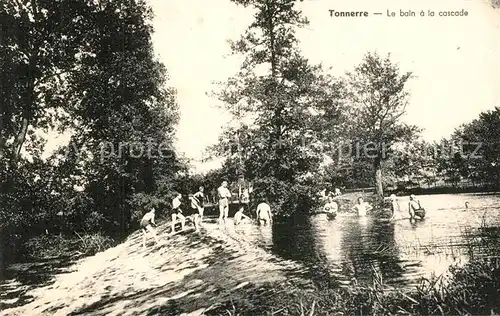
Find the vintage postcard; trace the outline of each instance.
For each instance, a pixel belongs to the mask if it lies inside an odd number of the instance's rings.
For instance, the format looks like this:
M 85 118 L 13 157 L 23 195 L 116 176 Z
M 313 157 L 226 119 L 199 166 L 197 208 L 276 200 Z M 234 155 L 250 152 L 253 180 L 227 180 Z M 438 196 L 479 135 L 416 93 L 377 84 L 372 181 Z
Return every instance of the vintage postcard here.
M 496 0 L 50 0 L 2 0 L 0 10 L 0 315 L 500 315 L 500 1 Z

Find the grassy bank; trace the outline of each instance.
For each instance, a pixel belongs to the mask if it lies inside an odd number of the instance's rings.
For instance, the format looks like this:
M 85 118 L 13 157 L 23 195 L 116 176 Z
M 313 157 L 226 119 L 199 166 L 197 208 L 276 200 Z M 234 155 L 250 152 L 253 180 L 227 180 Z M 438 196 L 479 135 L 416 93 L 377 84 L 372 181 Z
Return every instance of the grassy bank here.
M 355 285 L 348 287 L 318 285 L 306 289 L 296 286 L 292 283 L 269 284 L 250 290 L 245 298 L 234 298 L 220 304 L 205 314 L 208 315 L 349 315 L 496 315 L 500 313 L 500 259 L 483 259 L 473 261 L 462 267 L 450 267 L 449 277 L 436 277 L 432 279 L 423 279 L 415 289 L 408 291 L 397 290 L 386 285 L 380 280 L 374 282 L 372 286 L 364 287 Z

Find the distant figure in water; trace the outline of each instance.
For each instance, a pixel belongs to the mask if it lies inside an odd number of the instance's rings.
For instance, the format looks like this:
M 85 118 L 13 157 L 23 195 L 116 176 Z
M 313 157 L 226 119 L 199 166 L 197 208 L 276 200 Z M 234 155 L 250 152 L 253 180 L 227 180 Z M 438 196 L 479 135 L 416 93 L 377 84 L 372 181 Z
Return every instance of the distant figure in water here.
M 469 203 L 467 200 L 465 203 L 465 209 L 468 209 L 469 207 Z
M 272 221 L 272 216 L 271 209 L 268 203 L 262 202 L 257 207 L 256 212 L 257 218 L 260 224 L 263 225 L 267 225 L 271 223 Z
M 154 206 L 151 210 L 144 215 L 140 222 L 140 226 L 142 230 L 143 234 L 143 248 L 147 247 L 146 246 L 146 242 L 147 236 L 145 236 L 149 233 L 154 239 L 157 245 L 158 243 L 159 245 L 159 241 L 152 225 L 156 225 L 155 220 L 154 222 L 155 213 L 155 209 Z
M 333 219 L 336 217 L 338 210 L 338 204 L 334 199 L 334 198 L 330 196 L 328 199 L 328 203 L 325 204 L 323 208 L 323 210 L 327 215 L 329 219 Z
M 408 208 L 410 216 L 410 220 L 415 220 L 417 219 L 422 220 L 425 216 L 426 212 L 424 208 L 421 206 L 420 201 L 416 199 L 415 195 L 411 194 L 409 198 L 410 200 L 408 206 Z
M 341 192 L 339 188 L 335 188 L 334 195 L 336 196 L 340 196 L 341 194 Z
M 358 204 L 355 205 L 353 209 L 353 210 L 357 212 L 358 216 L 363 217 L 367 215 L 367 212 L 371 211 L 373 208 L 369 203 L 365 202 L 364 201 L 362 197 L 359 197 L 358 200 Z
M 391 212 L 392 212 L 391 216 L 389 220 L 393 220 L 398 219 L 401 217 L 402 217 L 400 213 L 400 205 L 395 194 L 391 194 L 389 198 L 389 199 L 391 203 Z
M 247 220 L 251 221 L 250 217 L 246 216 L 243 212 L 245 207 L 241 206 L 234 216 L 234 225 L 238 225 L 242 223 L 246 220 Z

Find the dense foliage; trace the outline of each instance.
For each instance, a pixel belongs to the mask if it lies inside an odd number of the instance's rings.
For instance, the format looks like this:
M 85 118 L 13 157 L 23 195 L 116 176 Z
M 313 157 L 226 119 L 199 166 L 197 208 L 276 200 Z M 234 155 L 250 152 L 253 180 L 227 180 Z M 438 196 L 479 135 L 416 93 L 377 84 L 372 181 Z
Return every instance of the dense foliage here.
M 7 249 L 13 238 L 42 233 L 99 232 L 117 237 L 129 232 L 146 209 L 156 204 L 161 209 L 174 187 L 177 172 L 185 168 L 173 150 L 174 126 L 178 119 L 175 91 L 167 86 L 168 77 L 165 67 L 155 59 L 151 39 L 151 10 L 144 1 L 92 1 L 54 0 L 26 1 L 3 1 L 0 7 L 0 60 L 2 70 L 0 96 L 1 113 L 0 164 L 1 181 L 0 212 L 3 248 Z M 39 132 L 54 129 L 72 135 L 69 144 L 61 147 L 48 158 L 42 156 L 45 141 Z

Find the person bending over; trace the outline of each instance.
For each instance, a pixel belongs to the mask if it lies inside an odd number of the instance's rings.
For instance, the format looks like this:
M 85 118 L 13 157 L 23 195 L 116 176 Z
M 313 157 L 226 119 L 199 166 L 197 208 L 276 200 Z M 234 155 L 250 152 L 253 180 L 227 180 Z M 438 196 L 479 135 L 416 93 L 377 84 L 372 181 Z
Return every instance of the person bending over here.
M 243 212 L 245 207 L 241 206 L 234 216 L 234 225 L 239 225 L 241 222 L 242 224 L 244 220 L 248 220 L 251 221 L 250 217 L 246 216 Z
M 415 220 L 417 219 L 422 220 L 425 216 L 426 212 L 424 208 L 421 205 L 419 200 L 412 194 L 409 198 L 408 210 L 410 215 L 410 220 Z
M 256 213 L 258 221 L 261 225 L 267 225 L 271 223 L 272 221 L 272 213 L 269 204 L 262 202 L 257 206 Z
M 143 248 L 147 247 L 146 246 L 146 242 L 147 236 L 148 234 L 152 236 L 157 244 L 159 244 L 159 241 L 155 231 L 152 225 L 156 225 L 155 221 L 154 220 L 155 214 L 155 210 L 154 206 L 151 210 L 144 215 L 140 222 L 140 226 L 142 230 L 143 234 Z

